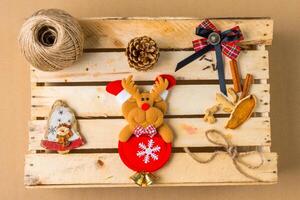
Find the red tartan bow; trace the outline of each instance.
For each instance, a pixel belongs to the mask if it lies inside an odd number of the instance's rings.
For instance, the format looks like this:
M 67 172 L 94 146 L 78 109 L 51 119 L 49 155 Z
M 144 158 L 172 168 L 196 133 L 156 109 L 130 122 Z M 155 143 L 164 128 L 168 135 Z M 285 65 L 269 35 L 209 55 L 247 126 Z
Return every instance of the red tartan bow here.
M 156 128 L 152 125 L 150 125 L 145 128 L 141 126 L 137 126 L 134 130 L 134 134 L 137 138 L 138 137 L 142 135 L 148 135 L 152 138 L 156 133 L 157 135 L 157 131 Z
M 217 29 L 214 24 L 207 19 L 205 19 L 198 27 L 198 28 L 219 33 L 221 36 L 221 41 L 222 53 L 228 57 L 232 59 L 236 59 L 240 53 L 241 49 L 240 47 L 236 45 L 238 42 L 244 39 L 240 29 L 238 25 L 228 30 L 221 33 L 220 30 Z M 194 50 L 197 52 L 199 51 L 208 45 L 209 45 L 207 37 L 208 35 L 203 34 L 205 35 L 201 34 L 196 34 L 201 36 L 204 38 L 194 40 L 193 43 Z M 228 39 L 228 37 L 237 38 L 230 41 L 225 40 L 227 36 Z M 223 41 L 222 38 L 225 38 Z
M 220 89 L 223 94 L 227 96 L 226 84 L 225 77 L 223 60 L 222 53 L 231 59 L 236 59 L 240 52 L 241 48 L 239 46 L 235 45 L 244 38 L 238 26 L 228 30 L 221 32 L 208 20 L 206 18 L 196 29 L 196 34 L 204 38 L 192 41 L 194 47 L 195 53 L 189 56 L 178 63 L 176 67 L 175 71 L 177 71 L 195 60 L 209 51 L 214 50 L 216 54 L 217 67 Z

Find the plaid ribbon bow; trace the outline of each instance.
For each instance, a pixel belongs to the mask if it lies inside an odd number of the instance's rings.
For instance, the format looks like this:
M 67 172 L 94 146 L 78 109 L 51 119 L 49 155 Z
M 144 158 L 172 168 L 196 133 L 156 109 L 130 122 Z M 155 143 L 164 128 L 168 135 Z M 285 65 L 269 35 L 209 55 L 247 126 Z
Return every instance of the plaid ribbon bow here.
M 142 135 L 148 135 L 152 138 L 153 136 L 157 134 L 157 130 L 156 129 L 153 125 L 150 125 L 145 128 L 141 126 L 137 126 L 134 130 L 134 134 L 136 137 L 140 137 Z
M 236 45 L 239 41 L 243 40 L 243 36 L 241 31 L 239 27 L 237 26 L 223 32 L 219 31 L 207 18 L 196 28 L 196 35 L 203 37 L 204 38 L 198 39 L 193 41 L 193 45 L 195 53 L 178 63 L 175 71 L 176 71 L 182 68 L 186 65 L 195 60 L 209 51 L 215 50 L 216 54 L 217 62 L 218 75 L 220 87 L 221 92 L 225 95 L 227 95 L 224 70 L 223 62 L 222 53 L 231 59 L 236 59 L 242 49 Z

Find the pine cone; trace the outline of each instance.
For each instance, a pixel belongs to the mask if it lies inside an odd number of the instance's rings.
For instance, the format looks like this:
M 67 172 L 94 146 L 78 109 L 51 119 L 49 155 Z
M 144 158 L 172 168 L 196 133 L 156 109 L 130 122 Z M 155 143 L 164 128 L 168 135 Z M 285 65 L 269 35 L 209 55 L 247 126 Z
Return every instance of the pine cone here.
M 152 68 L 154 65 L 158 60 L 160 54 L 159 53 L 159 49 L 155 41 L 151 38 L 146 36 L 141 36 L 143 37 L 137 37 L 133 39 L 128 43 L 128 47 L 126 49 L 126 54 L 128 58 L 128 62 L 130 67 L 134 68 L 139 71 L 146 71 Z

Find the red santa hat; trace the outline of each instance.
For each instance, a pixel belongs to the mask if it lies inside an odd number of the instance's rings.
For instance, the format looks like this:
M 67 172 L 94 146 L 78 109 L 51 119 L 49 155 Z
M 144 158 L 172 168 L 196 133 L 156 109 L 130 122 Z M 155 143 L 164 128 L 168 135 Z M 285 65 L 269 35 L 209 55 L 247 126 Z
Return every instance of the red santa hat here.
M 107 92 L 111 94 L 115 95 L 119 103 L 122 104 L 130 98 L 131 96 L 122 86 L 122 80 L 117 80 L 112 82 L 111 82 L 107 84 L 106 89 Z
M 163 100 L 166 100 L 167 97 L 170 89 L 176 85 L 176 79 L 171 75 L 166 74 L 162 74 L 158 76 L 155 80 L 156 82 L 158 79 L 158 77 L 162 77 L 163 79 L 167 79 L 168 81 L 168 85 L 167 89 L 163 91 L 160 95 Z

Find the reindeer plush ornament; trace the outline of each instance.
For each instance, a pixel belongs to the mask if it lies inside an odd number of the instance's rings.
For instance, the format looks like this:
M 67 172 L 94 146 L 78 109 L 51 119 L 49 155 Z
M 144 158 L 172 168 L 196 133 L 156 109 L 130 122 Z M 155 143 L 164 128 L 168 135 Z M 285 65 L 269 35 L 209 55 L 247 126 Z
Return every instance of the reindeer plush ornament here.
M 118 101 L 122 104 L 122 112 L 128 123 L 121 131 L 119 135 L 119 154 L 122 161 L 131 169 L 138 172 L 131 177 L 139 186 L 146 186 L 152 184 L 155 178 L 151 173 L 162 167 L 169 159 L 171 152 L 171 143 L 173 139 L 173 132 L 169 126 L 164 121 L 164 114 L 166 113 L 167 107 L 166 99 L 169 91 L 176 83 L 176 81 L 174 77 L 170 75 L 160 75 L 156 80 L 150 92 L 140 92 L 131 76 L 126 79 L 112 82 L 107 85 L 106 91 L 116 96 Z

